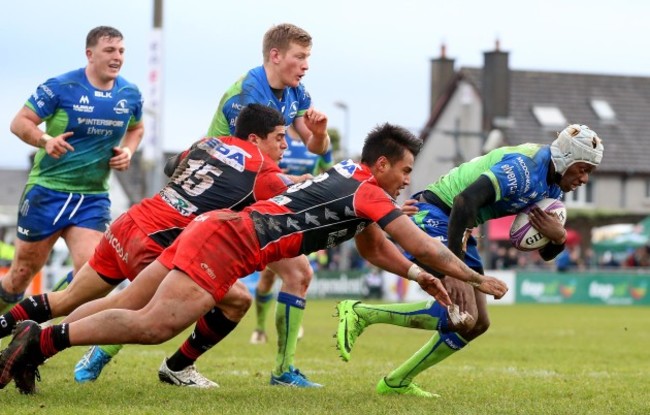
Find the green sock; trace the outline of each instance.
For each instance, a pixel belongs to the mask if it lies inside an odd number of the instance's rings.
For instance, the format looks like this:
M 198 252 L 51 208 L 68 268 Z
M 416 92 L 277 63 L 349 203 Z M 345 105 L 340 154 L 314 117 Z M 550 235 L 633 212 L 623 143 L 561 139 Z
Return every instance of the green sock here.
M 414 377 L 426 369 L 440 362 L 452 354 L 464 347 L 468 342 L 456 333 L 447 333 L 441 334 L 436 332 L 428 342 L 405 362 L 385 377 L 386 383 L 390 386 L 396 387 L 401 386 L 405 386 L 411 383 Z
M 71 271 L 63 277 L 53 286 L 51 291 L 55 292 L 64 290 L 71 282 L 73 277 L 73 272 Z
M 7 302 L 0 298 L 0 315 L 6 313 L 18 303 L 16 302 Z
M 119 352 L 123 347 L 123 345 L 103 345 L 99 346 L 99 348 L 110 356 L 113 357 L 119 353 Z
M 265 331 L 266 319 L 272 303 L 271 302 L 273 295 L 273 291 L 267 292 L 256 292 L 255 298 L 256 314 L 257 319 L 256 324 L 256 329 L 260 331 Z
M 293 364 L 295 352 L 298 340 L 298 334 L 303 318 L 306 300 L 302 298 L 284 292 L 280 292 L 277 299 L 276 314 L 276 325 L 278 336 L 278 353 L 276 357 L 276 366 L 274 372 L 276 376 L 288 371 Z
M 3 288 L 0 279 L 0 314 L 5 314 L 24 298 L 24 292 L 16 294 L 9 293 Z
M 354 311 L 369 324 L 373 324 L 382 323 L 406 327 L 430 330 L 436 330 L 447 325 L 447 313 L 446 309 L 433 299 L 426 301 L 411 303 L 381 304 L 373 304 L 359 303 L 354 306 Z

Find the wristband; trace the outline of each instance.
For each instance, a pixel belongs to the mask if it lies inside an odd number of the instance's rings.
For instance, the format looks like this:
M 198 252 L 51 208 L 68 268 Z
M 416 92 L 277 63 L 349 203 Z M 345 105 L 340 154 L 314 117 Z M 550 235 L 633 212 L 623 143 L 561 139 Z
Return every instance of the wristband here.
M 565 244 L 567 237 L 567 232 L 565 228 L 564 230 L 564 234 L 561 240 L 561 242 L 557 243 L 555 241 L 551 241 L 552 244 L 555 245 L 561 245 Z
M 422 270 L 418 265 L 414 264 L 412 264 L 407 273 L 407 279 L 412 280 L 410 281 L 415 281 L 417 280 L 417 276 L 422 272 Z
M 123 152 L 128 154 L 128 159 L 130 160 L 132 157 L 132 152 L 130 148 L 125 146 L 123 147 L 121 147 L 121 148 Z
M 45 132 L 39 139 L 37 143 L 37 146 L 42 147 L 44 148 L 46 143 L 52 139 L 54 138 Z

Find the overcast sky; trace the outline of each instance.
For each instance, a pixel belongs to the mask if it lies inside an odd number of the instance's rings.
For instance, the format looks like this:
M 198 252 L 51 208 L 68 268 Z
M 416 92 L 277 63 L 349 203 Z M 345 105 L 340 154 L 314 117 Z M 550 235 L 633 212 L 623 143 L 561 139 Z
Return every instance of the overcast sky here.
M 345 133 L 344 111 L 333 104 L 343 101 L 349 108 L 351 149 L 359 152 L 366 133 L 378 123 L 389 122 L 401 124 L 417 133 L 427 120 L 429 105 L 429 77 L 430 59 L 438 57 L 441 43 L 447 44 L 447 56 L 456 60 L 456 66 L 481 67 L 484 52 L 493 49 L 497 37 L 503 50 L 510 52 L 510 68 L 517 70 L 536 70 L 650 76 L 650 2 L 623 0 L 612 2 L 557 0 L 532 1 L 342 0 L 314 1 L 242 0 L 232 1 L 166 0 L 164 12 L 164 101 L 163 150 L 181 150 L 205 133 L 222 94 L 239 77 L 262 62 L 261 43 L 264 32 L 273 24 L 289 22 L 308 30 L 314 39 L 309 71 L 303 81 L 312 96 L 314 106 L 329 115 L 329 126 Z M 85 36 L 91 28 L 100 25 L 111 25 L 121 30 L 125 36 L 126 56 L 121 75 L 138 85 L 147 99 L 147 54 L 152 23 L 153 0 L 113 0 L 106 2 L 73 0 L 33 1 L 4 1 L 0 6 L 0 139 L 3 145 L 0 154 L 0 167 L 26 167 L 30 148 L 9 132 L 10 121 L 39 83 L 50 77 L 85 66 Z

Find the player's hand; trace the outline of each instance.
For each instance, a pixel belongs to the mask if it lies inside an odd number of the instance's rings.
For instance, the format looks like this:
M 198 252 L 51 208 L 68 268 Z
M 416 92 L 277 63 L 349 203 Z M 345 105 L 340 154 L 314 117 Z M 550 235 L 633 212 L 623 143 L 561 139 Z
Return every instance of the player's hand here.
M 69 151 L 74 151 L 74 147 L 66 141 L 70 137 L 75 133 L 72 132 L 66 132 L 59 135 L 48 140 L 45 144 L 44 148 L 48 155 L 54 159 L 58 159 Z
M 453 304 L 460 305 L 461 309 L 465 310 L 470 304 L 474 303 L 474 294 L 473 290 L 465 282 L 455 278 L 448 276 L 442 279 L 443 284 L 449 295 L 451 299 Z
M 538 207 L 534 207 L 528 214 L 529 221 L 533 227 L 545 236 L 558 245 L 564 243 L 566 240 L 566 232 L 559 218 L 555 214 L 546 212 Z
M 484 293 L 489 295 L 493 295 L 495 299 L 499 299 L 503 297 L 507 293 L 508 289 L 506 283 L 494 277 L 487 276 L 483 276 L 484 278 L 482 282 L 477 286 L 475 286 L 478 290 Z
M 323 113 L 314 109 L 315 108 L 309 108 L 304 115 L 305 124 L 312 134 L 318 136 L 322 136 L 327 134 L 327 124 L 328 120 L 327 116 Z
M 127 147 L 114 147 L 113 151 L 115 155 L 109 160 L 109 167 L 116 170 L 121 171 L 127 170 L 129 168 L 132 155 L 131 150 Z
M 305 181 L 313 179 L 313 175 L 308 173 L 307 174 L 299 175 L 300 176 L 292 175 L 286 175 L 294 184 L 299 183 L 305 182 Z
M 404 202 L 404 203 L 401 208 L 402 212 L 408 216 L 412 216 L 418 212 L 419 210 L 417 206 L 414 205 L 419 202 L 418 201 L 414 199 L 409 199 Z
M 425 271 L 422 271 L 417 275 L 416 280 L 422 289 L 429 294 L 435 298 L 441 305 L 446 306 L 450 306 L 452 303 L 450 297 L 441 281 L 437 278 L 430 274 Z

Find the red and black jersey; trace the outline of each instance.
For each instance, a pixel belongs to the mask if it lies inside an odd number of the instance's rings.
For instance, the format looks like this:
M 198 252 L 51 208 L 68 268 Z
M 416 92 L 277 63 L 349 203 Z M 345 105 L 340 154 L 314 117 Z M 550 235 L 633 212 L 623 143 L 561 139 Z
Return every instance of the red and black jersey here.
M 206 137 L 196 143 L 182 154 L 182 159 L 168 183 L 155 197 L 144 200 L 139 204 L 132 207 L 129 212 L 141 229 L 162 246 L 168 246 L 195 216 L 208 211 L 225 208 L 238 211 L 259 200 L 264 200 L 279 194 L 292 183 L 271 158 L 261 152 L 257 146 L 247 141 L 234 137 Z
M 258 202 L 243 210 L 252 218 L 261 249 L 268 258 L 297 256 L 337 245 L 353 237 L 371 223 L 376 222 L 383 228 L 402 213 L 395 200 L 379 186 L 367 166 L 345 160 L 324 173 L 311 180 L 289 187 L 286 192 L 267 201 Z
M 207 137 L 194 144 L 184 155 L 168 184 L 159 192 L 162 198 L 184 216 L 197 215 L 212 210 L 225 208 L 237 211 L 259 200 L 265 200 L 282 192 L 291 183 L 274 161 L 260 151 L 255 144 L 233 137 Z

